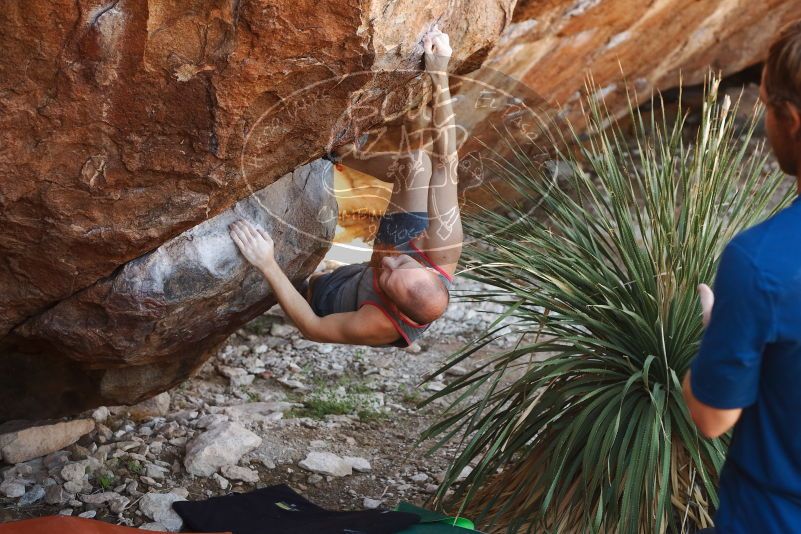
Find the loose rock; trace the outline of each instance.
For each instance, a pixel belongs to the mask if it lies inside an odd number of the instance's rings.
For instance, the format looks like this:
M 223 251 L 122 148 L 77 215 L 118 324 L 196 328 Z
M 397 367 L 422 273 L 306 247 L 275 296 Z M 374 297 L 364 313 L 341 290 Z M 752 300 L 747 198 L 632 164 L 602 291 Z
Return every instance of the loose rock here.
M 143 496 L 139 504 L 140 511 L 147 517 L 161 524 L 165 530 L 172 532 L 178 532 L 182 527 L 183 523 L 181 518 L 172 508 L 173 503 L 179 501 L 186 501 L 184 497 L 173 492 L 167 493 L 149 493 Z
M 5 462 L 13 464 L 23 462 L 46 455 L 73 444 L 81 437 L 94 429 L 95 423 L 93 419 L 81 419 L 77 420 L 45 425 L 35 426 L 0 434 L 0 454 Z
M 333 453 L 320 451 L 311 451 L 298 465 L 302 468 L 314 473 L 338 477 L 352 475 L 352 464 L 344 459 Z
M 23 495 L 18 502 L 18 506 L 25 506 L 30 505 L 37 502 L 42 499 L 45 495 L 45 490 L 43 486 L 37 484 L 34 486 Z
M 371 465 L 369 461 L 363 458 L 357 457 L 351 457 L 347 456 L 343 459 L 349 463 L 354 471 L 358 472 L 363 473 L 371 471 Z
M 224 422 L 214 426 L 187 444 L 184 465 L 190 473 L 200 476 L 209 476 L 221 467 L 238 463 L 242 456 L 258 447 L 262 441 L 260 437 L 237 423 L 229 422 Z
M 168 392 L 162 392 L 154 397 L 127 408 L 126 410 L 134 420 L 142 420 L 150 417 L 165 416 L 169 411 L 171 398 Z
M 0 486 L 0 493 L 8 498 L 17 498 L 22 497 L 25 493 L 25 485 L 21 483 L 12 481 L 4 481 Z
M 257 472 L 241 466 L 230 465 L 222 467 L 221 471 L 224 476 L 230 480 L 237 480 L 249 483 L 257 483 L 259 480 L 259 476 Z
M 378 499 L 373 499 L 365 497 L 363 501 L 363 504 L 364 508 L 369 510 L 378 508 L 382 503 L 382 501 Z
M 110 415 L 110 411 L 109 411 L 108 407 L 102 406 L 93 411 L 92 417 L 95 421 L 99 423 L 103 423 L 107 420 Z
M 69 499 L 68 495 L 62 486 L 58 484 L 54 484 L 45 488 L 45 502 L 52 505 L 61 505 L 65 503 Z

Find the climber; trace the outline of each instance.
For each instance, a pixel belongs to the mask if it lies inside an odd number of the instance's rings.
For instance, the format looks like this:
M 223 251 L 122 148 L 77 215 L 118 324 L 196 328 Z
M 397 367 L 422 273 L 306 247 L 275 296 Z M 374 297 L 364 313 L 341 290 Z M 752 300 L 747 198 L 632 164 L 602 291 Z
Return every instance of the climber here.
M 689 414 L 701 433 L 713 439 L 733 429 L 729 448 L 720 473 L 719 504 L 712 529 L 702 531 L 731 534 L 800 532 L 801 528 L 801 439 L 795 421 L 801 409 L 801 198 L 797 195 L 792 204 L 761 223 L 737 235 L 725 248 L 720 259 L 715 282 L 715 293 L 706 285 L 699 286 L 705 331 L 699 350 L 684 378 L 683 392 Z M 787 26 L 770 47 L 763 70 L 759 97 L 765 103 L 765 132 L 781 170 L 794 178 L 797 192 L 801 193 L 801 26 L 800 20 Z
M 449 291 L 461 252 L 463 236 L 457 196 L 457 157 L 454 119 L 446 69 L 452 52 L 448 36 L 435 27 L 423 37 L 425 67 L 433 85 L 431 156 L 421 145 L 399 154 L 370 157 L 347 156 L 342 163 L 394 184 L 388 209 L 380 221 L 371 261 L 359 264 L 346 265 L 327 273 L 318 273 L 310 279 L 307 293 L 305 297 L 294 287 L 275 261 L 273 241 L 268 233 L 243 220 L 236 221 L 230 227 L 231 236 L 247 260 L 262 271 L 282 307 L 304 336 L 314 341 L 347 344 L 409 346 L 436 319 L 444 313 L 449 301 Z

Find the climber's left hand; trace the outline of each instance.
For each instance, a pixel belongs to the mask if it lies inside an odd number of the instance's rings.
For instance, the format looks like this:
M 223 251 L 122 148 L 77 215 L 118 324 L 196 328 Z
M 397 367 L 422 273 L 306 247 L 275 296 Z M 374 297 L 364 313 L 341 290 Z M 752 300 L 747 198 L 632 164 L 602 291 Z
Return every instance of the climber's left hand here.
M 230 235 L 245 258 L 253 265 L 263 271 L 274 266 L 276 262 L 274 256 L 274 242 L 270 235 L 264 230 L 259 229 L 254 226 L 248 221 L 240 219 L 229 225 Z
M 437 82 L 436 78 L 440 76 L 447 75 L 447 67 L 452 54 L 452 50 L 449 40 L 449 36 L 438 28 L 437 25 L 423 36 L 424 60 L 426 70 Z

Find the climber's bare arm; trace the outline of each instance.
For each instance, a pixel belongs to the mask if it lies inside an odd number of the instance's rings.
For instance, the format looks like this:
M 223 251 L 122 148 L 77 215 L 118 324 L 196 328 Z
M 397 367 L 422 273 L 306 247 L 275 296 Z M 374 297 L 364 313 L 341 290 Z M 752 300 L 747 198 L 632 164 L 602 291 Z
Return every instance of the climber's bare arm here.
M 429 227 L 417 242 L 435 263 L 452 275 L 456 270 L 462 249 L 463 235 L 457 191 L 458 181 L 457 169 L 458 157 L 456 146 L 456 128 L 451 96 L 448 83 L 447 66 L 452 52 L 447 35 L 435 29 L 424 37 L 426 69 L 431 77 L 433 84 L 433 116 L 434 140 L 432 160 L 432 173 L 428 196 Z
M 270 285 L 281 307 L 305 337 L 313 341 L 322 342 L 365 345 L 379 345 L 392 343 L 398 339 L 399 335 L 390 320 L 385 317 L 381 311 L 371 306 L 366 306 L 355 312 L 333 314 L 323 317 L 316 315 L 307 301 L 296 289 L 275 260 L 273 240 L 267 232 L 256 228 L 248 221 L 240 220 L 230 226 L 231 237 L 247 260 L 262 272 Z

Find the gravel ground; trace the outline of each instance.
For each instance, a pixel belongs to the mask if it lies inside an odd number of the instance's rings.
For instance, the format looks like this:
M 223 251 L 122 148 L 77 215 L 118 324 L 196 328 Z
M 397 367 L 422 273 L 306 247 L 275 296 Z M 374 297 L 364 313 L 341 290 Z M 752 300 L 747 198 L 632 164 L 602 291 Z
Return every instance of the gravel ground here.
M 154 529 L 176 530 L 181 525 L 169 510 L 170 501 L 177 499 L 195 500 L 284 482 L 322 507 L 339 510 L 394 507 L 400 500 L 422 505 L 430 498 L 455 450 L 452 445 L 424 457 L 429 444 L 417 442 L 421 431 L 434 421 L 441 402 L 419 410 L 416 404 L 468 369 L 459 366 L 444 376 L 429 377 L 451 354 L 492 321 L 498 308 L 464 303 L 455 297 L 444 317 L 437 321 L 416 344 L 408 349 L 358 347 L 314 343 L 302 339 L 277 306 L 237 331 L 218 352 L 193 377 L 172 390 L 137 407 L 104 407 L 82 416 L 96 419 L 96 429 L 65 449 L 45 457 L 3 468 L 0 489 L 0 522 L 59 513 L 97 518 L 115 523 Z M 474 290 L 477 284 L 459 278 L 455 290 Z

